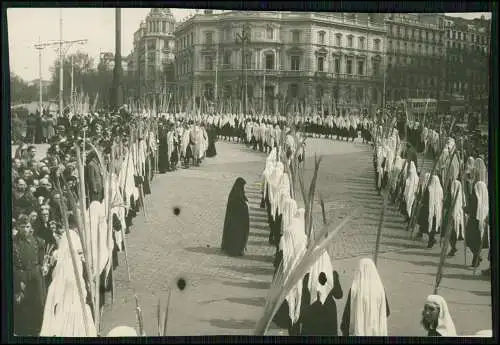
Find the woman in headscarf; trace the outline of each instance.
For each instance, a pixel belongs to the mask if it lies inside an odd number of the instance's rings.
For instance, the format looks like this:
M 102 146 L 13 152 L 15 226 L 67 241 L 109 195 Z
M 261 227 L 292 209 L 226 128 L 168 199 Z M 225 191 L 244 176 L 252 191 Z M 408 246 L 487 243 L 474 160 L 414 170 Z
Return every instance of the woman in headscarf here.
M 487 248 L 488 240 L 488 231 L 487 231 L 489 210 L 488 198 L 489 198 L 486 184 L 482 180 L 475 183 L 473 194 L 469 204 L 467 206 L 469 216 L 466 227 L 466 244 L 473 254 L 472 267 L 478 267 L 481 261 L 480 252 L 482 248 Z
M 229 195 L 226 210 L 221 247 L 221 250 L 231 256 L 243 256 L 246 249 L 249 233 L 249 212 L 244 188 L 246 181 L 240 177 L 236 179 Z
M 404 214 L 407 221 L 411 218 L 412 214 L 412 209 L 415 199 L 417 192 L 419 181 L 419 177 L 413 160 L 410 164 L 409 174 L 405 182 L 404 197 L 406 203 L 405 214 Z
M 453 337 L 457 336 L 455 326 L 446 302 L 443 297 L 436 295 L 429 295 L 424 306 L 421 323 L 424 328 L 428 333 L 428 336 L 432 336 Z
M 302 295 L 308 299 L 303 300 L 305 304 L 301 316 L 301 323 L 302 325 L 301 336 L 325 336 L 327 335 L 334 336 L 338 335 L 337 309 L 335 299 L 342 299 L 343 293 L 339 278 L 338 272 L 333 270 L 330 258 L 325 249 L 322 255 L 311 268 L 304 280 L 305 285 L 309 293 Z
M 360 260 L 359 268 L 355 273 L 354 280 L 347 299 L 342 319 L 341 328 L 343 336 L 388 336 L 387 319 L 390 314 L 389 306 L 384 287 L 374 263 L 370 258 L 364 258 Z
M 83 250 L 79 235 L 73 230 L 68 230 L 67 234 L 61 237 L 58 249 L 54 256 L 56 260 L 56 265 L 52 274 L 52 282 L 49 288 L 45 308 L 40 336 L 79 337 L 96 337 L 97 334 L 93 320 L 92 313 L 88 300 L 89 296 L 84 279 L 82 257 Z M 68 236 L 70 237 L 76 259 L 77 271 L 74 271 Z M 84 306 L 82 306 L 79 293 L 78 283 L 82 289 L 83 297 L 86 302 Z
M 435 237 L 436 233 L 440 233 L 442 222 L 442 214 L 444 198 L 443 190 L 441 184 L 437 175 L 432 175 L 430 183 L 428 188 L 429 194 L 429 207 L 428 220 L 429 239 L 428 244 L 428 248 L 432 248 L 436 242 Z
M 456 246 L 457 240 L 464 240 L 464 235 L 463 233 L 465 228 L 464 215 L 465 197 L 462 188 L 462 186 L 459 180 L 455 180 L 451 186 L 451 194 L 449 198 L 447 198 L 447 203 L 448 205 L 444 208 L 448 209 L 451 208 L 456 194 L 458 193 L 457 199 L 452 211 L 451 216 L 452 216 L 451 221 L 451 230 L 450 243 L 451 249 L 447 256 L 453 257 L 457 251 Z

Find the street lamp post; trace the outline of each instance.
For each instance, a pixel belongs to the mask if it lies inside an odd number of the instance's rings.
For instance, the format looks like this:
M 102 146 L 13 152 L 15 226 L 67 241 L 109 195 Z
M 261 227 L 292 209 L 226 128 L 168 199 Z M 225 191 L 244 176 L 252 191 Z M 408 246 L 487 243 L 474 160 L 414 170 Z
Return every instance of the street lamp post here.
M 247 95 L 245 91 L 245 85 L 246 85 L 245 81 L 246 61 L 245 56 L 246 58 L 246 43 L 250 42 L 249 28 L 248 24 L 244 24 L 242 30 L 241 34 L 237 33 L 236 36 L 236 43 L 240 43 L 242 48 L 241 49 L 241 93 L 242 97 L 241 100 L 243 103 L 243 113 L 246 114 L 247 106 Z

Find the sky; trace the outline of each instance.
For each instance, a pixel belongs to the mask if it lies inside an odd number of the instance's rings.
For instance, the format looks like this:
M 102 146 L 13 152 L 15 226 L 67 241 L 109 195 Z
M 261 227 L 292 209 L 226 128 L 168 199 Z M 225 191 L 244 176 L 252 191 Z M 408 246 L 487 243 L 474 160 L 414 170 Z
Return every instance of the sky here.
M 39 78 L 39 65 L 38 52 L 33 45 L 39 42 L 56 41 L 60 39 L 60 8 L 8 8 L 7 12 L 9 47 L 9 59 L 11 71 L 27 81 Z M 101 52 L 114 52 L 115 12 L 113 8 L 63 8 L 62 12 L 63 22 L 63 40 L 76 40 L 85 39 L 89 41 L 84 45 L 74 45 L 68 50 L 69 54 L 81 51 L 86 53 L 97 61 Z M 133 34 L 150 11 L 150 8 L 123 8 L 122 13 L 122 56 L 126 56 L 131 52 L 133 44 Z M 50 68 L 57 56 L 56 48 L 48 47 L 42 51 L 42 80 L 50 80 Z M 195 9 L 171 9 L 176 21 L 180 21 L 195 13 Z M 484 14 L 486 18 L 491 18 L 491 13 L 446 13 L 446 15 L 470 19 L 477 18 Z

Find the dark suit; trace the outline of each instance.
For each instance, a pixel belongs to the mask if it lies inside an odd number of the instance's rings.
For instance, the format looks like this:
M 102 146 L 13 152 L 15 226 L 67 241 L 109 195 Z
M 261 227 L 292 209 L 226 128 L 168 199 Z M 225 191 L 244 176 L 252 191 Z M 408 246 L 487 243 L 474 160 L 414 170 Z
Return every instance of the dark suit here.
M 89 204 L 93 201 L 97 201 L 102 202 L 104 195 L 104 183 L 100 165 L 96 158 L 94 158 L 88 163 L 86 168 L 85 179 L 87 190 L 87 194 L 89 197 Z

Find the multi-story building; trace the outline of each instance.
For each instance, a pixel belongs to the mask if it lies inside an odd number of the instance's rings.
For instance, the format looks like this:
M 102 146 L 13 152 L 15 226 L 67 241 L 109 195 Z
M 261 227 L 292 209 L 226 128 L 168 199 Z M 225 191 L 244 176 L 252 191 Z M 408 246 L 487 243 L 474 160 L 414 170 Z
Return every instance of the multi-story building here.
M 386 93 L 387 101 L 397 101 L 409 98 L 433 98 L 439 100 L 444 97 L 445 69 L 445 44 L 443 20 L 443 16 L 438 14 L 395 14 L 387 14 L 385 21 L 387 26 L 387 66 Z
M 212 100 L 217 98 L 234 105 L 241 100 L 256 111 L 261 111 L 263 107 L 270 110 L 285 110 L 285 105 L 297 100 L 305 104 L 323 106 L 325 110 L 333 108 L 363 108 L 382 103 L 384 47 L 385 29 L 383 23 L 383 15 L 368 14 L 318 13 L 269 12 L 231 11 L 215 15 L 211 10 L 190 18 L 177 26 L 175 31 L 176 45 L 176 78 L 178 86 L 178 98 L 186 102 L 194 98 Z
M 175 81 L 173 72 L 174 50 L 174 32 L 175 20 L 170 10 L 166 8 L 152 8 L 145 20 L 134 34 L 133 43 L 133 48 L 128 65 L 130 73 L 129 77 L 135 79 L 135 88 L 130 88 L 128 97 L 132 96 L 141 98 L 171 92 Z
M 486 111 L 489 97 L 489 69 L 490 37 L 490 21 L 483 19 L 466 20 L 462 18 L 446 17 L 445 19 L 447 62 L 445 70 L 446 74 L 446 80 L 445 87 L 447 98 L 450 101 L 450 110 L 463 110 L 476 111 L 480 110 L 483 114 L 487 115 Z M 466 105 L 471 108 L 466 110 Z

